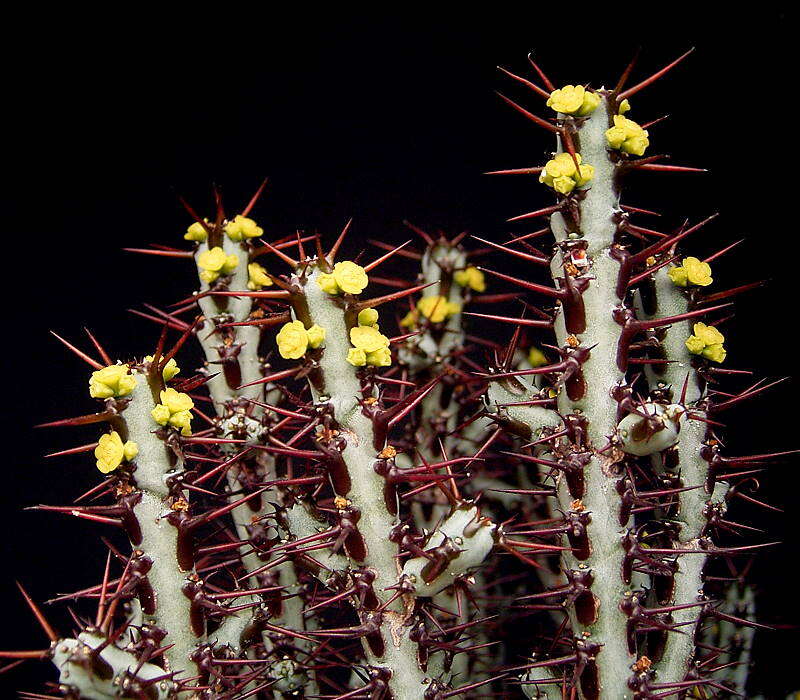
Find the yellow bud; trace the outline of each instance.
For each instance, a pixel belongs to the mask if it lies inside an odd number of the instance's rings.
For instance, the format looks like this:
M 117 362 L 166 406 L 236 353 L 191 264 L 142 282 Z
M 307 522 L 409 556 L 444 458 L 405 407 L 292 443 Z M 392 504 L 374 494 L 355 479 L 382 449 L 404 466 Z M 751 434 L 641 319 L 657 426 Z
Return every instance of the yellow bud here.
M 345 261 L 334 264 L 333 275 L 337 285 L 343 291 L 350 294 L 360 294 L 368 283 L 368 277 L 364 268 L 350 261 Z
M 608 145 L 613 149 L 619 149 L 625 141 L 626 137 L 625 133 L 623 129 L 615 126 L 608 129 L 605 133 Z
M 191 434 L 191 425 L 192 415 L 190 410 L 183 410 L 171 414 L 169 420 L 169 424 L 174 427 L 180 429 L 182 435 L 187 436 Z
M 359 348 L 350 348 L 346 359 L 348 363 L 352 365 L 358 367 L 366 365 L 366 354 L 363 349 Z
M 569 194 L 575 187 L 576 183 L 571 177 L 565 176 L 560 176 L 553 179 L 553 189 L 560 194 Z
M 340 290 L 333 274 L 327 273 L 320 273 L 316 279 L 318 286 L 325 292 L 332 295 L 339 294 Z
M 241 215 L 236 215 L 234 219 L 225 225 L 225 231 L 232 241 L 239 241 L 246 239 L 254 238 L 263 235 L 263 229 L 257 225 L 255 221 Z
M 528 356 L 528 360 L 532 367 L 534 368 L 547 365 L 549 361 L 545 354 L 538 348 L 534 346 L 532 346 L 529 351 Z
M 587 116 L 595 110 L 600 103 L 601 99 L 600 95 L 596 93 L 588 91 L 585 91 L 583 101 L 578 111 L 576 112 L 576 116 L 581 117 Z
M 201 242 L 205 241 L 207 237 L 207 233 L 201 222 L 195 222 L 188 227 L 183 239 L 187 240 Z
M 249 290 L 257 291 L 266 286 L 272 286 L 273 282 L 267 274 L 266 269 L 258 263 L 253 262 L 248 264 L 248 281 L 247 286 Z
M 387 367 L 391 365 L 392 358 L 391 357 L 391 352 L 387 346 L 366 354 L 366 363 L 372 366 L 383 367 Z
M 646 135 L 639 135 L 637 136 L 631 137 L 625 140 L 621 147 L 621 151 L 638 156 L 643 156 L 649 144 L 649 140 Z
M 208 284 L 210 284 L 220 277 L 220 273 L 213 271 L 205 270 L 201 270 L 199 273 L 200 280 Z
M 682 266 L 676 266 L 670 268 L 667 272 L 667 274 L 670 279 L 676 286 L 683 287 L 688 287 L 688 277 L 686 269 Z
M 690 353 L 695 354 L 701 354 L 706 346 L 702 339 L 694 335 L 690 335 L 685 342 L 686 347 Z
M 123 447 L 123 456 L 126 461 L 130 461 L 134 460 L 137 455 L 139 451 L 138 444 L 133 441 L 127 441 Z
M 383 347 L 388 347 L 389 341 L 387 337 L 380 333 L 377 329 L 372 326 L 357 326 L 350 329 L 349 335 L 351 343 L 357 348 L 361 349 L 366 353 L 373 352 Z
M 226 255 L 226 259 L 221 271 L 224 274 L 229 274 L 235 270 L 238 265 L 239 259 L 236 254 Z
M 104 434 L 100 438 L 94 453 L 97 460 L 96 465 L 99 470 L 103 473 L 109 473 L 118 468 L 124 457 L 124 447 L 120 436 L 115 430 L 110 433 Z
M 151 415 L 155 422 L 162 426 L 167 424 L 171 416 L 170 410 L 165 406 L 161 404 L 157 404 L 151 411 Z
M 377 310 L 372 308 L 361 309 L 358 315 L 358 324 L 364 326 L 373 326 L 378 322 L 379 314 Z
M 575 86 L 571 85 L 567 85 L 562 88 L 553 91 L 547 101 L 547 106 L 551 107 L 554 111 L 565 114 L 572 114 L 578 112 L 581 108 L 584 102 L 585 88 L 580 85 Z
M 181 371 L 174 358 L 171 358 L 164 367 L 162 371 L 162 376 L 165 381 L 169 381 Z M 143 358 L 146 363 L 150 363 L 154 360 L 152 355 L 148 355 Z
M 483 272 L 474 266 L 469 266 L 463 270 L 459 270 L 454 273 L 454 281 L 462 287 L 468 287 L 475 291 L 484 292 L 486 288 L 485 277 Z
M 326 330 L 315 323 L 306 331 L 308 340 L 308 344 L 313 350 L 319 347 L 325 342 Z
M 446 320 L 452 311 L 448 301 L 444 296 L 434 295 L 423 296 L 416 305 L 417 311 L 433 323 L 440 323 Z
M 278 333 L 276 339 L 278 345 L 279 353 L 284 359 L 298 359 L 304 355 L 307 349 L 309 340 L 307 331 L 301 321 L 297 320 L 285 324 Z
M 628 99 L 624 99 L 623 101 L 619 103 L 618 108 L 618 114 L 623 115 L 630 111 L 631 107 L 630 103 Z

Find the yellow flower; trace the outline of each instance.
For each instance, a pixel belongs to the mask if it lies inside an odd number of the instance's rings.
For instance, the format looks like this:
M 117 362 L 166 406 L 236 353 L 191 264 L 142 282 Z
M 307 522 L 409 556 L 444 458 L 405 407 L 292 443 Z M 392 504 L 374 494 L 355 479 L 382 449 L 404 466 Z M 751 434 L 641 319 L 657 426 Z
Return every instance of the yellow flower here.
M 444 296 L 434 295 L 423 296 L 416 305 L 417 311 L 433 323 L 440 323 L 456 313 L 460 312 L 460 306 L 447 300 Z
M 678 286 L 685 287 L 691 284 L 699 286 L 709 286 L 713 281 L 711 274 L 711 268 L 709 264 L 701 261 L 695 257 L 686 257 L 681 266 L 671 268 L 668 272 L 670 279 Z
M 378 322 L 379 315 L 376 309 L 372 308 L 361 309 L 358 315 L 358 324 L 362 326 L 373 326 Z
M 358 367 L 366 365 L 366 354 L 363 349 L 359 348 L 350 348 L 346 359 L 348 363 L 352 365 Z
M 248 264 L 248 275 L 249 277 L 247 285 L 248 289 L 255 291 L 259 290 L 263 287 L 273 286 L 273 282 L 269 277 L 266 272 L 265 268 L 258 263 L 254 262 Z
M 92 373 L 89 381 L 90 397 L 104 399 L 114 397 L 121 397 L 130 394 L 137 385 L 137 379 L 132 375 L 128 374 L 129 367 L 125 365 L 111 365 Z
M 368 277 L 363 267 L 350 261 L 345 261 L 334 264 L 333 276 L 339 288 L 343 291 L 350 294 L 360 294 L 368 283 Z
M 236 215 L 233 221 L 228 222 L 225 226 L 225 231 L 231 240 L 237 242 L 246 239 L 254 238 L 263 235 L 263 229 L 257 225 L 255 221 L 241 215 Z
M 549 361 L 545 354 L 538 348 L 534 346 L 532 346 L 529 351 L 528 356 L 528 360 L 532 367 L 534 368 L 547 365 Z
M 389 339 L 372 326 L 357 326 L 350 329 L 349 335 L 352 345 L 366 353 L 374 352 L 383 347 L 388 347 L 389 343 Z
M 683 260 L 683 267 L 686 269 L 689 282 L 699 286 L 709 286 L 713 281 L 711 274 L 711 268 L 709 264 L 701 261 L 695 257 L 688 257 Z
M 168 388 L 160 392 L 161 403 L 167 407 L 171 413 L 177 413 L 183 411 L 189 410 L 194 407 L 193 401 L 189 395 L 177 391 L 173 388 Z
M 163 380 L 168 381 L 175 377 L 181 371 L 174 358 L 171 358 L 164 367 L 162 371 Z M 153 361 L 153 355 L 148 355 L 144 357 L 144 361 L 149 363 Z
M 276 340 L 278 345 L 279 353 L 284 359 L 298 359 L 304 355 L 307 349 L 309 342 L 308 334 L 302 322 L 298 320 L 286 323 L 277 334 Z
M 183 239 L 187 240 L 201 242 L 205 241 L 207 237 L 207 233 L 201 222 L 195 222 L 188 227 Z M 206 224 L 208 221 L 206 218 Z
M 700 322 L 694 324 L 693 329 L 694 333 L 684 342 L 690 353 L 700 355 L 714 362 L 721 363 L 726 358 L 726 352 L 723 345 L 725 338 L 717 329 Z
M 366 354 L 366 361 L 369 365 L 381 367 L 387 367 L 391 365 L 391 352 L 388 347 L 382 347 L 375 351 Z
M 577 186 L 582 186 L 588 183 L 594 177 L 594 169 L 592 165 L 582 163 L 581 154 L 575 154 L 575 159 L 568 153 L 559 153 L 546 163 L 538 180 L 561 194 L 568 194 Z M 576 161 L 579 167 L 576 169 Z
M 456 283 L 462 287 L 468 287 L 475 291 L 484 292 L 486 288 L 485 278 L 484 273 L 474 266 L 469 266 L 463 270 L 459 270 L 454 273 L 454 279 Z
M 156 422 L 160 425 L 166 425 L 171 417 L 171 413 L 167 407 L 161 404 L 157 404 L 151 411 L 151 415 Z
M 585 88 L 580 85 L 575 86 L 571 85 L 567 85 L 562 88 L 552 91 L 546 104 L 557 112 L 567 114 L 572 114 L 576 112 L 580 109 L 584 102 Z
M 168 388 L 160 392 L 161 403 L 156 405 L 151 412 L 151 416 L 160 425 L 170 425 L 180 429 L 182 435 L 191 435 L 191 410 L 194 405 L 191 397 L 172 388 Z
M 619 114 L 613 117 L 614 125 L 605 132 L 608 145 L 613 149 L 618 149 L 630 154 L 641 156 L 649 145 L 648 132 L 635 122 Z
M 315 323 L 306 331 L 308 340 L 308 344 L 313 350 L 319 347 L 325 342 L 326 330 Z
M 316 279 L 318 286 L 325 292 L 332 295 L 339 294 L 340 290 L 333 274 L 327 273 L 320 273 Z
M 555 178 L 552 185 L 554 190 L 560 194 L 568 194 L 575 188 L 576 184 L 575 180 L 566 176 L 560 176 Z
M 237 255 L 227 255 L 221 247 L 215 247 L 211 249 L 201 252 L 197 257 L 197 265 L 201 269 L 200 276 L 201 280 L 209 284 L 214 281 L 222 274 L 229 274 L 237 267 L 239 260 Z
M 623 115 L 630 111 L 631 107 L 630 103 L 628 99 L 624 99 L 623 101 L 619 103 L 618 108 L 618 114 Z
M 94 453 L 97 460 L 96 464 L 98 469 L 104 474 L 112 472 L 119 467 L 123 460 L 130 461 L 135 458 L 138 453 L 138 447 L 136 443 L 131 441 L 123 443 L 119 434 L 115 431 L 111 431 L 111 433 L 105 434 L 100 437 L 99 441 Z

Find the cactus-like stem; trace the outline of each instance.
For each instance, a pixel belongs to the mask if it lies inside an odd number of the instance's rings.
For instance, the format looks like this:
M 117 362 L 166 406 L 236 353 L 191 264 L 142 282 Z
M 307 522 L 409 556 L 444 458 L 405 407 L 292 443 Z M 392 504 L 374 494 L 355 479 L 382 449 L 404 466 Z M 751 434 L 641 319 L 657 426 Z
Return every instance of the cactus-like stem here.
M 665 365 L 647 366 L 645 370 L 651 389 L 671 391 L 671 400 L 676 403 L 683 398 L 684 409 L 691 411 L 693 418 L 682 422 L 675 451 L 677 460 L 670 460 L 670 471 L 679 476 L 683 486 L 696 488 L 678 492 L 679 511 L 676 517 L 680 527 L 677 534 L 676 547 L 696 548 L 707 526 L 709 512 L 725 513 L 727 484 L 716 482 L 711 493 L 707 491 L 709 464 L 703 456 L 703 447 L 706 437 L 706 412 L 701 401 L 703 394 L 700 377 L 692 365 L 692 357 L 686 347 L 685 340 L 691 333 L 691 320 L 665 328 L 660 339 L 661 355 L 672 362 Z M 695 650 L 694 632 L 701 616 L 698 608 L 687 607 L 673 611 L 672 617 L 681 633 L 668 633 L 662 657 L 656 665 L 659 682 L 674 683 L 683 680 L 690 669 Z M 688 293 L 676 287 L 664 267 L 654 274 L 649 294 L 637 296 L 637 306 L 645 317 L 667 317 L 685 313 L 690 309 Z M 672 604 L 680 606 L 697 602 L 703 586 L 702 572 L 708 556 L 701 554 L 686 554 L 677 558 Z M 662 455 L 656 454 L 653 458 L 655 468 L 663 472 Z
M 624 553 L 622 539 L 627 523 L 620 524 L 620 498 L 616 489 L 611 456 L 606 450 L 609 437 L 615 433 L 617 406 L 609 390 L 624 380 L 624 373 L 617 364 L 616 353 L 622 329 L 611 314 L 622 302 L 616 292 L 620 264 L 612 254 L 617 231 L 616 216 L 619 210 L 616 165 L 610 158 L 605 136 L 614 106 L 605 94 L 591 116 L 573 124 L 583 162 L 595 166 L 591 186 L 575 198 L 574 210 L 553 213 L 550 225 L 561 253 L 555 255 L 551 264 L 552 274 L 564 290 L 576 284 L 569 266 L 573 250 L 584 250 L 592 268 L 582 276 L 589 278 L 589 284 L 578 300 L 574 295 L 564 299 L 554 327 L 559 347 L 582 364 L 557 397 L 559 413 L 586 427 L 585 444 L 571 440 L 570 450 L 577 469 L 582 469 L 574 485 L 562 477 L 557 490 L 560 507 L 566 514 L 574 511 L 574 500 L 590 515 L 585 534 L 590 544 L 587 553 L 579 560 L 572 551 L 564 551 L 562 559 L 564 570 L 588 570 L 592 577 L 591 592 L 596 602 L 594 614 L 580 620 L 573 607 L 570 616 L 578 651 L 586 654 L 586 666 L 581 677 L 582 697 L 624 697 L 634 657 L 628 649 L 624 633 L 627 620 L 619 606 L 628 587 L 622 577 Z
M 155 431 L 156 425 L 151 415 L 161 386 L 160 378 L 153 379 L 152 374 L 133 370 L 138 382 L 121 416 L 129 439 L 137 443 L 139 450 L 136 460 L 135 480 L 141 496 L 132 508 L 141 536 L 130 535 L 134 551 L 133 557 L 146 567 L 146 578 L 140 591 L 144 621 L 168 632 L 167 643 L 172 646 L 165 653 L 168 669 L 185 677 L 195 676 L 200 672 L 191 657 L 197 646 L 204 638 L 205 631 L 202 618 L 194 614 L 190 599 L 185 592 L 186 584 L 197 579 L 193 566 L 188 532 L 181 531 L 179 515 L 187 502 L 187 494 L 169 487 L 183 471 L 183 461 L 178 452 L 171 449 L 163 434 Z M 152 596 L 142 592 L 152 590 Z
M 418 698 L 426 676 L 417 662 L 417 644 L 409 638 L 409 622 L 413 613 L 413 597 L 404 595 L 391 602 L 392 590 L 398 580 L 397 547 L 389 537 L 398 520 L 394 512 L 396 494 L 374 468 L 379 455 L 386 445 L 386 435 L 376 430 L 375 422 L 366 414 L 369 409 L 364 403 L 364 390 L 356 369 L 345 362 L 350 348 L 348 323 L 340 299 L 324 292 L 317 283 L 320 268 L 312 267 L 294 281 L 303 289 L 303 305 L 296 304 L 294 312 L 308 328 L 315 323 L 326 330 L 325 347 L 320 354 L 317 368 L 308 375 L 317 415 L 329 414 L 333 421 L 331 428 L 339 431 L 336 437 L 340 445 L 323 446 L 340 452 L 342 470 L 333 476 L 333 485 L 338 497 L 345 499 L 349 519 L 355 520 L 356 530 L 345 543 L 350 558 L 360 566 L 369 568 L 375 575 L 372 587 L 377 604 L 361 612 L 362 624 L 377 624 L 377 631 L 364 636 L 364 650 L 370 665 L 388 669 L 391 673 L 388 684 L 393 696 L 399 700 Z

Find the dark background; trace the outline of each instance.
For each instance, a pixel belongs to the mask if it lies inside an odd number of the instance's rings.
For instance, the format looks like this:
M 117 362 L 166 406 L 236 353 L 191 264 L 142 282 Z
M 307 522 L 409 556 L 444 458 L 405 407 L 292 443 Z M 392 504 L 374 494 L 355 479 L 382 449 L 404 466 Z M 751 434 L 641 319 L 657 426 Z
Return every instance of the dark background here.
M 215 14 L 172 21 L 160 16 L 27 18 L 9 27 L 4 50 L 5 114 L 12 122 L 3 130 L 3 294 L 4 484 L 0 490 L 0 598 L 5 621 L 0 632 L 0 648 L 42 648 L 44 637 L 25 610 L 12 581 L 19 578 L 38 599 L 97 582 L 102 572 L 99 526 L 21 509 L 33 503 L 65 503 L 98 481 L 89 455 L 43 461 L 43 453 L 94 440 L 92 431 L 34 430 L 32 424 L 93 410 L 86 391 L 87 368 L 46 333 L 50 328 L 88 347 L 80 329 L 87 324 L 121 358 L 150 351 L 156 331 L 125 311 L 141 302 L 168 303 L 185 296 L 192 286 L 187 264 L 124 254 L 120 247 L 150 243 L 178 244 L 189 220 L 176 204 L 177 191 L 210 212 L 210 185 L 217 182 L 232 209 L 240 208 L 265 174 L 272 179 L 256 217 L 270 234 L 285 235 L 298 226 L 332 233 L 354 215 L 353 253 L 367 237 L 405 241 L 402 218 L 500 240 L 509 230 L 505 218 L 549 204 L 550 196 L 533 178 L 486 177 L 483 170 L 542 164 L 552 139 L 503 105 L 492 91 L 499 88 L 543 114 L 540 101 L 494 71 L 496 63 L 523 72 L 531 48 L 556 83 L 591 81 L 611 87 L 638 44 L 644 48 L 634 80 L 642 78 L 694 45 L 697 53 L 664 80 L 634 98 L 633 118 L 644 122 L 669 112 L 671 119 L 651 129 L 651 153 L 669 152 L 675 163 L 708 167 L 710 175 L 643 174 L 630 180 L 623 201 L 665 212 L 655 227 L 665 230 L 718 210 L 723 214 L 690 248 L 702 256 L 746 235 L 749 241 L 714 269 L 721 289 L 766 277 L 772 284 L 740 301 L 736 323 L 727 325 L 729 364 L 775 378 L 796 371 L 797 231 L 790 207 L 796 204 L 796 95 L 793 18 L 775 4 L 759 3 L 758 14 L 701 14 L 673 5 L 647 10 L 623 2 L 593 18 L 496 6 L 483 15 L 434 20 L 426 10 L 382 20 L 356 15 L 288 20 Z M 784 629 L 756 637 L 757 668 L 751 688 L 773 699 L 800 686 L 789 663 L 800 605 L 794 568 L 800 538 L 796 524 L 797 460 L 770 467 L 759 496 L 789 511 L 784 514 L 737 506 L 740 519 L 768 530 L 767 538 L 785 543 L 760 555 L 755 566 L 760 619 Z M 796 446 L 796 385 L 789 382 L 746 408 L 725 414 L 730 455 Z M 31 663 L 0 676 L 1 698 L 37 686 L 47 667 Z M 70 626 L 61 608 L 52 617 L 64 631 Z

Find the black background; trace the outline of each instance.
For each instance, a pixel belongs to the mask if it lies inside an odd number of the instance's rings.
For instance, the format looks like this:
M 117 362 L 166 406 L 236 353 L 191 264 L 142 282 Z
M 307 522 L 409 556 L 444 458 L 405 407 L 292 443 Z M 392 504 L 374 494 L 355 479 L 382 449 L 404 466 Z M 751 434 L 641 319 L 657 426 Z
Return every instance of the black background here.
M 22 512 L 24 505 L 66 502 L 98 481 L 90 456 L 43 460 L 44 452 L 92 441 L 92 431 L 34 430 L 32 424 L 93 410 L 86 391 L 87 368 L 46 333 L 55 330 L 88 347 L 80 329 L 87 324 L 121 358 L 150 351 L 156 331 L 125 311 L 141 302 L 170 303 L 191 290 L 191 273 L 186 263 L 133 257 L 120 247 L 150 243 L 179 244 L 188 219 L 176 204 L 176 191 L 210 211 L 210 185 L 217 182 L 232 209 L 240 208 L 265 174 L 272 180 L 256 218 L 271 235 L 288 235 L 296 226 L 334 233 L 351 214 L 355 219 L 351 250 L 356 254 L 368 237 L 405 241 L 402 218 L 453 231 L 465 229 L 498 241 L 510 230 L 504 219 L 549 204 L 549 194 L 532 178 L 484 177 L 483 170 L 542 164 L 552 139 L 503 105 L 492 91 L 499 88 L 544 114 L 540 101 L 497 73 L 496 63 L 524 72 L 530 48 L 555 81 L 613 85 L 638 44 L 644 48 L 634 79 L 640 79 L 694 45 L 698 52 L 665 79 L 634 98 L 632 117 L 643 122 L 669 112 L 670 120 L 651 129 L 651 152 L 670 152 L 675 163 L 708 167 L 710 175 L 643 174 L 629 181 L 624 202 L 663 210 L 663 219 L 640 222 L 664 230 L 719 210 L 723 214 L 690 249 L 705 255 L 745 235 L 749 240 L 714 269 L 721 289 L 766 277 L 772 284 L 740 301 L 736 322 L 727 325 L 729 365 L 773 377 L 794 373 L 796 365 L 797 261 L 795 120 L 797 93 L 793 20 L 775 4 L 759 3 L 757 15 L 704 13 L 674 5 L 645 10 L 624 2 L 591 16 L 497 5 L 482 15 L 435 18 L 420 9 L 392 19 L 309 15 L 292 21 L 246 14 L 196 16 L 173 21 L 159 15 L 26 18 L 9 28 L 4 51 L 4 113 L 11 123 L 3 129 L 3 361 L 1 377 L 7 414 L 3 423 L 0 552 L 0 648 L 41 648 L 45 639 L 25 610 L 13 582 L 19 578 L 38 599 L 99 581 L 103 564 L 97 526 L 48 514 Z M 761 620 L 784 629 L 757 635 L 754 689 L 776 698 L 800 685 L 788 663 L 800 604 L 794 570 L 797 551 L 797 460 L 770 467 L 759 496 L 787 510 L 786 514 L 736 506 L 740 520 L 768 529 L 767 539 L 785 543 L 760 555 L 755 568 Z M 730 455 L 796 446 L 796 386 L 790 382 L 745 408 L 725 415 Z M 18 688 L 33 689 L 49 669 L 30 662 L 0 677 L 3 698 Z M 70 625 L 61 608 L 52 617 L 63 631 Z

